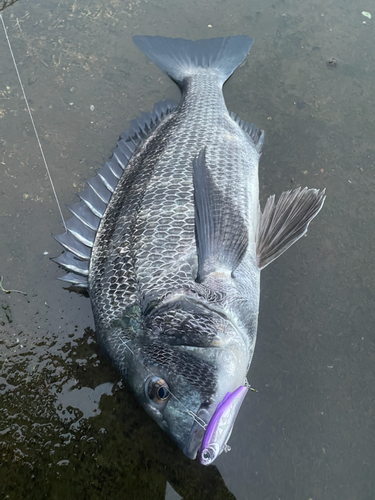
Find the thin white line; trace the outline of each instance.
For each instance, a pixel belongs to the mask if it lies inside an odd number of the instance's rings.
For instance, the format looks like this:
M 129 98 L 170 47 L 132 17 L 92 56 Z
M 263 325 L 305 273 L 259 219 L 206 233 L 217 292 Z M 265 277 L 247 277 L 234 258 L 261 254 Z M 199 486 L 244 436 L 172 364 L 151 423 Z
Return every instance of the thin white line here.
M 14 55 L 12 49 L 3 18 L 0 12 L 0 17 L 8 45 L 14 65 L 18 78 L 27 108 L 30 118 L 32 124 L 42 157 L 47 173 L 56 201 L 60 214 L 65 230 L 67 230 L 64 217 L 63 216 L 61 208 L 54 185 L 47 163 L 37 130 L 34 121 L 30 108 L 22 82 Z

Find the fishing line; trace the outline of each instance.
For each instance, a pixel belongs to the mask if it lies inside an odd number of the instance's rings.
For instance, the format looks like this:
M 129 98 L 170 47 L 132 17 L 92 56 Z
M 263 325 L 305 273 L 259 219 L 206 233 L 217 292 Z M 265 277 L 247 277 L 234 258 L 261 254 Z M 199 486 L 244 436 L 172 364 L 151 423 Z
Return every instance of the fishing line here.
M 6 28 L 1 12 L 0 17 L 6 38 L 13 62 L 19 82 L 27 108 L 30 118 L 35 134 L 41 154 L 47 173 L 55 198 L 65 230 L 67 230 L 64 217 L 63 216 L 61 208 L 50 172 L 45 156 L 39 137 L 31 111 L 22 82 L 16 61 L 13 52 Z M 193 419 L 197 423 L 206 431 L 207 423 L 191 410 L 190 410 L 184 405 L 182 401 L 169 390 L 169 392 L 174 399 L 182 405 L 187 412 Z M 146 366 L 137 357 L 130 347 L 124 342 L 125 346 L 153 377 L 157 376 Z
M 41 154 L 47 173 L 55 198 L 65 230 L 67 231 L 65 220 L 63 216 L 61 208 L 54 185 L 50 172 L 38 134 L 31 111 L 22 82 L 16 61 L 13 52 L 10 41 L 4 21 L 2 16 L 0 12 L 0 17 L 3 27 L 6 38 L 13 62 L 16 72 L 26 105 L 35 134 L 39 147 Z
M 198 423 L 205 431 L 207 427 L 207 423 L 191 410 L 189 410 L 179 398 L 173 394 L 171 390 L 169 388 L 169 392 L 173 398 L 183 406 L 187 412 L 193 419 L 196 423 Z M 139 359 L 128 345 L 127 345 L 129 341 L 123 343 L 123 344 L 133 355 L 136 360 L 150 373 L 153 377 L 158 378 L 143 362 Z

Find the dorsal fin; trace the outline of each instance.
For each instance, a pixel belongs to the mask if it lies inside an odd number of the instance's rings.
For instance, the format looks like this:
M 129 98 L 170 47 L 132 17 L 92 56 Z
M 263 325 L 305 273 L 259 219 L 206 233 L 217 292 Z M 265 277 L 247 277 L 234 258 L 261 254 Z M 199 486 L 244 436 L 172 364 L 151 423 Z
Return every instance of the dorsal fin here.
M 242 119 L 237 115 L 233 112 L 229 112 L 230 117 L 251 137 L 254 143 L 256 149 L 259 154 L 262 152 L 264 141 L 264 131 L 255 126 L 253 123 L 247 122 Z
M 72 212 L 73 217 L 67 221 L 66 225 L 68 232 L 56 236 L 55 238 L 66 250 L 62 256 L 52 260 L 71 272 L 59 279 L 70 283 L 75 286 L 88 287 L 87 279 L 90 263 L 91 251 L 99 225 L 118 182 L 132 155 L 139 146 L 162 121 L 168 115 L 177 109 L 178 103 L 170 99 L 156 104 L 151 112 L 144 113 L 138 118 L 132 121 L 130 129 L 122 133 L 116 147 L 112 152 L 112 156 L 97 173 L 95 177 L 87 181 L 88 186 L 83 192 L 78 194 L 82 201 L 66 207 Z

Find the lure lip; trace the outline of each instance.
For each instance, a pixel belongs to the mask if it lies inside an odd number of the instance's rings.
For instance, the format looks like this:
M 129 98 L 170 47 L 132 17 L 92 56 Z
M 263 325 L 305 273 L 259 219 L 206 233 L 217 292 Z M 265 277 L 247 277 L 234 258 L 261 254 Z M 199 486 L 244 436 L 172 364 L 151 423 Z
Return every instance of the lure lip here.
M 210 415 L 207 409 L 201 407 L 196 414 L 196 418 L 190 432 L 188 441 L 186 446 L 184 447 L 183 452 L 187 457 L 193 460 L 195 459 L 199 450 L 201 446 L 208 423 L 210 419 Z
M 240 386 L 233 392 L 228 392 L 223 399 L 218 405 L 209 422 L 203 438 L 201 447 L 199 453 L 200 462 L 204 465 L 209 465 L 224 451 L 230 451 L 227 442 L 230 437 L 234 424 L 243 401 L 249 389 L 244 386 Z

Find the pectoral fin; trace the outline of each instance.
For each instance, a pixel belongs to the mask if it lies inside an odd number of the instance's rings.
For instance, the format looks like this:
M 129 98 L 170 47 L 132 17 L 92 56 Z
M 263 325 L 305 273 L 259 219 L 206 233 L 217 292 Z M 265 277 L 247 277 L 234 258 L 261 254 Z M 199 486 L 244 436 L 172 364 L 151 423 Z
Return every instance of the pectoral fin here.
M 197 281 L 202 282 L 207 275 L 224 268 L 233 273 L 241 261 L 246 251 L 248 243 L 248 232 L 241 215 L 222 191 L 215 185 L 206 162 L 206 149 L 205 147 L 193 161 L 193 177 L 195 212 L 195 229 L 198 260 L 198 272 Z
M 262 269 L 278 257 L 307 232 L 308 226 L 312 219 L 316 216 L 323 206 L 325 198 L 325 190 L 310 189 L 306 188 L 302 189 L 299 188 L 291 191 L 283 192 L 276 205 L 274 195 L 268 198 L 264 211 L 260 218 L 257 237 L 257 257 L 259 269 Z

